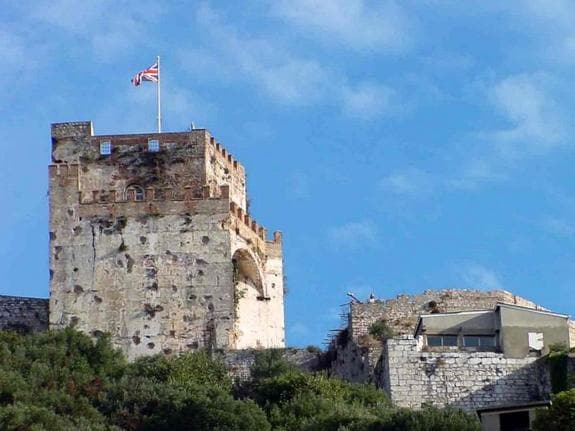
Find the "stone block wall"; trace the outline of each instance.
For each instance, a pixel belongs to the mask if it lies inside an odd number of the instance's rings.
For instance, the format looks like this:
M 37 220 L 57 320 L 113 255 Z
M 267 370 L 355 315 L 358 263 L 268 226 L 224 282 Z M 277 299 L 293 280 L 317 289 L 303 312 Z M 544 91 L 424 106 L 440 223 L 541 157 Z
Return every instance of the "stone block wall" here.
M 373 303 L 350 303 L 349 326 L 352 338 L 357 339 L 368 331 L 371 324 L 378 320 L 385 320 L 388 325 L 397 334 L 413 334 L 419 315 L 433 311 L 444 312 L 471 310 L 482 310 L 493 309 L 498 301 L 531 308 L 545 310 L 544 308 L 528 300 L 503 290 L 487 291 L 468 289 L 443 289 L 441 290 L 427 290 L 419 295 L 399 295 L 393 299 L 377 301 Z
M 268 242 L 266 230 L 250 216 L 246 207 L 245 169 L 204 130 L 176 133 L 94 136 L 91 123 L 52 124 L 52 164 L 50 168 L 50 328 L 71 326 L 94 337 L 106 331 L 112 334 L 112 341 L 132 359 L 147 354 L 184 352 L 201 348 L 218 349 L 284 347 L 284 339 L 281 235 Z M 250 274 L 242 278 L 250 295 L 239 295 L 235 262 L 238 251 L 245 257 L 241 269 Z M 148 151 L 148 139 L 159 140 L 160 151 Z M 100 154 L 101 143 L 111 144 L 111 154 Z
M 424 351 L 421 342 L 410 336 L 402 336 L 387 340 L 383 351 L 381 365 L 378 370 L 377 385 L 388 392 L 393 402 L 402 407 L 419 408 L 424 404 L 431 404 L 439 407 L 450 406 L 470 411 L 482 407 L 494 405 L 518 403 L 545 399 L 550 392 L 550 383 L 544 360 L 534 357 L 519 359 L 507 359 L 501 353 L 485 352 L 434 352 Z
M 26 332 L 46 331 L 48 327 L 48 299 L 6 296 L 0 294 L 0 329 L 11 329 Z
M 246 350 L 221 351 L 216 354 L 216 357 L 222 360 L 232 376 L 240 381 L 250 380 L 251 376 L 251 369 L 255 362 L 256 356 L 260 350 L 252 349 L 244 349 Z M 282 358 L 288 362 L 305 371 L 309 372 L 318 370 L 320 363 L 320 354 L 315 352 L 311 352 L 306 349 L 287 348 L 282 350 Z

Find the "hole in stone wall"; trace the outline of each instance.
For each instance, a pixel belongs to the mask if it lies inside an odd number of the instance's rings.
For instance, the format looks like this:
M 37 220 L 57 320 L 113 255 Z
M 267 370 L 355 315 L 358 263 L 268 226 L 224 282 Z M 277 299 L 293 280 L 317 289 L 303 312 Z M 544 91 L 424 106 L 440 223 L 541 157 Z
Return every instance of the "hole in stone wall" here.
M 78 325 L 80 318 L 76 316 L 72 316 L 70 320 L 70 327 L 74 328 L 75 327 Z
M 163 353 L 167 355 L 171 354 L 172 353 L 172 349 L 168 348 L 164 348 L 166 349 L 163 349 Z
M 49 232 L 49 236 L 50 240 L 54 240 L 56 239 L 56 235 L 55 232 L 51 232 L 53 231 Z
M 173 285 L 172 286 L 172 290 L 173 292 L 177 292 L 178 291 L 177 286 Z
M 102 303 L 102 298 L 101 298 L 98 296 L 94 296 L 94 299 L 96 303 Z
M 130 273 L 132 272 L 133 266 L 135 262 L 131 257 L 129 254 L 125 254 L 125 257 L 127 261 L 127 272 Z
M 170 330 L 169 333 L 170 337 L 173 337 L 174 339 L 176 332 L 175 330 Z
M 146 244 L 147 240 L 148 239 L 144 236 L 140 236 L 139 239 L 139 240 L 142 245 Z
M 73 228 L 73 232 L 75 236 L 77 236 L 82 232 L 82 228 L 80 226 L 76 226 Z
M 79 294 L 84 292 L 84 288 L 83 290 L 82 286 L 78 285 L 74 285 L 74 289 L 73 287 L 74 293 Z
M 151 342 L 147 344 L 147 346 L 149 349 L 153 349 L 155 346 L 156 345 L 152 342 Z
M 78 272 L 79 269 L 76 267 L 74 269 L 73 267 L 73 272 L 76 272 L 74 273 Z
M 141 340 L 139 336 L 133 336 L 132 339 L 133 343 L 137 345 L 140 344 Z
M 122 241 L 118 248 L 118 252 L 123 252 L 127 250 L 128 248 L 128 247 L 125 243 L 123 239 Z
M 210 240 L 208 236 L 202 236 L 202 239 L 201 240 L 204 245 L 208 244 Z

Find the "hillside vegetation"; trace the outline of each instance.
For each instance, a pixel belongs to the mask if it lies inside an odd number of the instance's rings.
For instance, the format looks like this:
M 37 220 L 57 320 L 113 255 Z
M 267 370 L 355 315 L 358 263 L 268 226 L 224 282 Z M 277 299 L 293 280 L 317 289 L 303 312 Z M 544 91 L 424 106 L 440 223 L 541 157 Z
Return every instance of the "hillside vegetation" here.
M 475 417 L 456 410 L 427 408 L 415 411 L 393 407 L 383 392 L 367 385 L 350 384 L 319 374 L 304 373 L 283 362 L 278 351 L 263 351 L 256 359 L 252 381 L 241 384 L 234 383 L 221 363 L 213 361 L 206 353 L 193 353 L 175 357 L 153 356 L 128 363 L 119 351 L 114 350 L 106 336 L 94 343 L 85 335 L 69 330 L 23 335 L 13 332 L 0 332 L 0 429 L 24 431 L 55 430 L 220 430 L 265 431 L 269 430 L 350 431 L 436 431 L 474 431 L 480 428 Z

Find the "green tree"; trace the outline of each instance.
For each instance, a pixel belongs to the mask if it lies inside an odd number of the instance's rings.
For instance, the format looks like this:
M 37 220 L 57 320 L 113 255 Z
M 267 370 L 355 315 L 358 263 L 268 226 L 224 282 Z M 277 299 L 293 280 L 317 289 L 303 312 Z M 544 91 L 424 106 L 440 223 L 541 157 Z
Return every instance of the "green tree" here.
M 575 431 L 575 389 L 569 389 L 571 390 L 564 391 L 552 396 L 552 404 L 548 410 L 541 409 L 537 413 L 536 418 L 533 424 L 533 431 L 540 431 L 557 430 L 566 431 Z

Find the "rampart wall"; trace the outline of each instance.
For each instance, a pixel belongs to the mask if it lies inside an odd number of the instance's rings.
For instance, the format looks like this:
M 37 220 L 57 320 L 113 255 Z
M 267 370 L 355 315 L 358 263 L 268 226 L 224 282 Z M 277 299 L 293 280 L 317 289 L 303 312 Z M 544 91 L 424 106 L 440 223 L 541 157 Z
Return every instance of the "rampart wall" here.
M 442 290 L 428 290 L 419 295 L 399 295 L 393 299 L 377 301 L 372 303 L 350 303 L 349 325 L 351 337 L 356 340 L 362 335 L 367 333 L 371 325 L 378 320 L 383 320 L 397 334 L 413 334 L 419 315 L 435 311 L 440 312 L 445 312 L 471 310 L 483 310 L 493 309 L 498 301 L 536 309 L 545 309 L 528 300 L 503 290 L 486 291 L 467 289 L 444 289 Z
M 0 330 L 5 329 L 11 329 L 26 332 L 33 332 L 46 330 L 48 327 L 48 299 L 20 297 L 0 295 Z
M 551 391 L 548 373 L 543 359 L 532 357 L 517 359 L 505 358 L 502 353 L 484 352 L 425 352 L 418 340 L 409 335 L 387 340 L 383 352 L 380 367 L 377 371 L 377 385 L 389 393 L 393 402 L 402 407 L 419 408 L 426 404 L 442 407 L 451 406 L 470 411 L 477 409 L 496 405 L 528 402 L 545 399 Z

